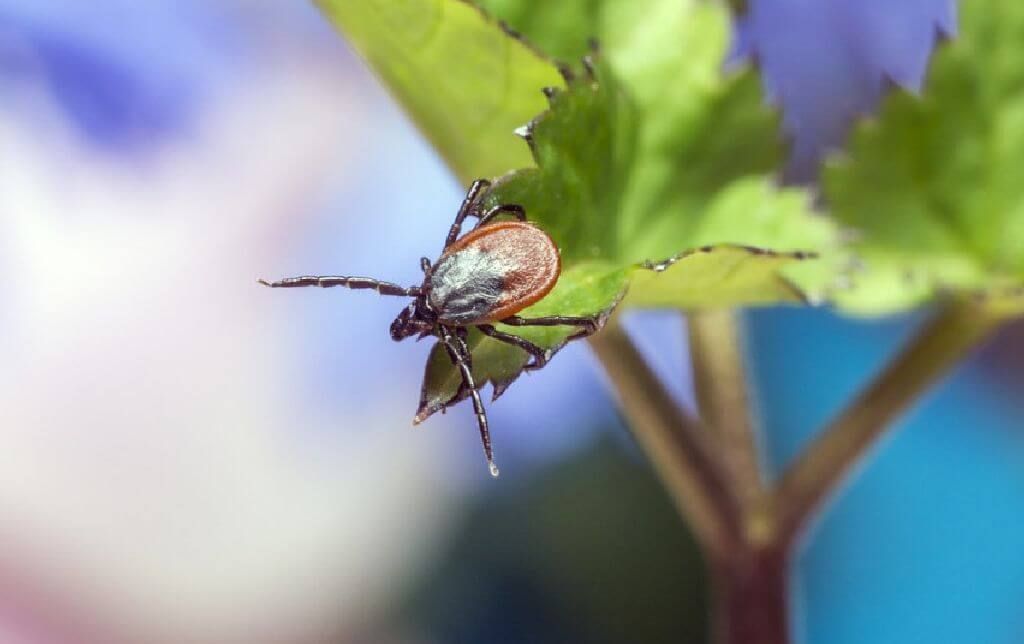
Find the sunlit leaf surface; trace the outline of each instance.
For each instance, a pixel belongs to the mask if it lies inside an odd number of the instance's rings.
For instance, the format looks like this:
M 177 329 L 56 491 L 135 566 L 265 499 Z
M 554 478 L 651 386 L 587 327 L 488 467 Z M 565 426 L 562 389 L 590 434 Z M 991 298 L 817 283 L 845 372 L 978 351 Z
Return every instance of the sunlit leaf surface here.
M 521 41 L 510 37 L 502 27 L 473 5 L 461 0 L 316 0 L 322 9 L 383 81 L 464 184 L 468 185 L 474 178 L 494 176 L 532 164 L 529 154 L 513 132 L 546 107 L 541 88 L 564 85 L 553 63 Z

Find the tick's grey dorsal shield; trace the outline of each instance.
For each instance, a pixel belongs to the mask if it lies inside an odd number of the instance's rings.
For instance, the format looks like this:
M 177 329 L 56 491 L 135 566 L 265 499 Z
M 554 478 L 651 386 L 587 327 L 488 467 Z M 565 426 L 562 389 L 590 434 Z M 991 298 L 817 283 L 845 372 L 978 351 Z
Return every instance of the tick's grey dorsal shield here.
M 457 324 L 466 324 L 485 317 L 494 310 L 501 299 L 505 278 L 515 267 L 508 266 L 501 256 L 485 252 L 477 248 L 469 247 L 443 257 L 434 269 L 428 299 L 441 321 Z

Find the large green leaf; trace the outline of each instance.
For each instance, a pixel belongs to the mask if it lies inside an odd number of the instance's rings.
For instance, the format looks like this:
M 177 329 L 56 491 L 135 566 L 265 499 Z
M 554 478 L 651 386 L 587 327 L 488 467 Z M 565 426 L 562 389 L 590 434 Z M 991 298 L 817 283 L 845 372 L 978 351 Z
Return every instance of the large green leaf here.
M 506 30 L 470 3 L 460 0 L 317 0 L 319 5 L 384 82 L 465 185 L 476 178 L 494 176 L 532 164 L 529 154 L 512 133 L 546 107 L 540 89 L 564 84 L 554 64 L 520 40 L 509 36 Z
M 1024 5 L 1017 3 L 988 3 L 975 0 L 962 3 L 960 37 L 939 50 L 933 61 L 925 91 L 920 97 L 897 91 L 886 100 L 878 118 L 861 124 L 852 137 L 847 155 L 830 163 L 824 175 L 825 194 L 837 218 L 861 233 L 856 248 L 865 265 L 852 290 L 839 298 L 839 304 L 851 312 L 877 314 L 910 308 L 939 295 L 970 296 L 986 302 L 1001 315 L 1024 314 L 1024 55 Z
M 816 253 L 832 249 L 836 233 L 830 221 L 811 212 L 809 196 L 799 189 L 778 190 L 769 174 L 779 148 L 774 116 L 763 107 L 754 77 L 749 74 L 723 79 L 707 97 L 696 97 L 698 90 L 679 94 L 676 101 L 658 100 L 659 109 L 646 110 L 619 80 L 609 62 L 595 61 L 593 75 L 586 74 L 572 83 L 567 91 L 553 96 L 551 109 L 532 123 L 527 136 L 539 167 L 516 172 L 499 180 L 487 196 L 487 204 L 522 203 L 531 219 L 545 227 L 562 250 L 563 263 L 599 261 L 626 268 L 653 263 L 706 246 L 721 246 L 729 251 L 706 253 L 701 259 L 678 262 L 655 278 L 634 279 L 624 305 L 655 303 L 676 308 L 727 307 L 821 298 L 836 272 L 836 260 L 818 261 Z M 760 251 L 746 254 L 742 271 L 736 271 L 736 246 L 751 246 Z M 695 21 L 712 20 L 718 15 L 704 6 L 690 10 Z M 716 137 L 708 134 L 719 130 L 738 132 L 736 137 Z M 688 57 L 676 63 L 684 68 L 700 58 Z M 712 68 L 722 51 L 705 61 Z M 656 289 L 658 297 L 645 297 L 646 289 Z M 670 128 L 665 112 L 676 115 Z
M 830 250 L 837 236 L 829 221 L 811 212 L 810 199 L 802 190 L 778 190 L 771 176 L 783 154 L 776 113 L 764 106 L 757 76 L 750 69 L 723 75 L 720 67 L 727 41 L 727 16 L 721 8 L 682 0 L 646 0 L 615 4 L 616 49 L 605 44 L 602 54 L 590 57 L 566 90 L 550 94 L 551 108 L 533 121 L 524 133 L 538 166 L 502 176 L 487 194 L 484 204 L 519 203 L 558 243 L 566 269 L 557 290 L 524 315 L 602 313 L 614 306 L 629 286 L 623 306 L 693 308 L 798 302 L 821 297 L 835 274 L 836 260 L 818 261 L 816 252 Z M 470 338 L 477 383 L 491 382 L 498 396 L 516 378 L 529 358 L 523 350 L 474 334 Z M 436 347 L 427 365 L 419 419 L 465 397 L 458 373 L 444 350 Z M 518 329 L 509 331 L 555 347 L 572 331 Z M 589 297 L 570 304 L 562 297 L 583 287 Z
M 633 282 L 623 305 L 682 308 L 725 307 L 798 301 L 821 296 L 834 274 L 835 262 L 812 259 L 832 248 L 835 235 L 828 221 L 811 212 L 810 201 L 802 192 L 778 189 L 771 178 L 785 152 L 775 111 L 765 107 L 757 74 L 751 69 L 722 72 L 729 36 L 729 17 L 724 7 L 695 0 L 564 0 L 493 0 L 488 9 L 557 57 L 570 62 L 586 51 L 588 36 L 596 36 L 602 47 L 566 86 L 553 67 L 471 8 L 456 0 L 347 2 L 332 0 L 322 3 L 424 129 L 461 178 L 502 176 L 484 198 L 487 205 L 516 202 L 526 208 L 529 218 L 549 232 L 561 250 L 564 272 L 554 292 L 520 315 L 606 315 Z M 470 337 L 475 379 L 500 394 L 520 373 L 528 358 L 523 350 L 474 333 Z M 443 348 L 436 347 L 427 363 L 419 420 L 463 397 L 460 377 Z M 507 330 L 556 351 L 574 329 L 517 327 Z M 533 99 L 539 86 L 549 86 L 550 109 L 504 121 L 493 115 Z M 511 174 L 503 133 L 532 119 L 517 150 L 525 155 Z

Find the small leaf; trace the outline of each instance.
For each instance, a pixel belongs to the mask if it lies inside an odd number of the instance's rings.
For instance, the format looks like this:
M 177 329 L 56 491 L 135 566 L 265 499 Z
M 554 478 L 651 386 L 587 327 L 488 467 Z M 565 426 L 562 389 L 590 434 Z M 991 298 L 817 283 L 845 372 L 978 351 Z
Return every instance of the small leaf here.
M 632 278 L 625 304 L 634 307 L 657 308 L 676 307 L 683 303 L 692 308 L 711 308 L 728 307 L 730 302 L 742 300 L 752 304 L 785 302 L 804 303 L 808 297 L 800 287 L 785 277 L 783 271 L 787 266 L 816 257 L 803 251 L 779 252 L 748 246 L 718 245 L 689 250 L 660 262 L 645 263 Z
M 519 313 L 520 317 L 528 318 L 554 315 L 592 317 L 602 326 L 620 298 L 626 282 L 626 270 L 598 264 L 581 264 L 563 272 L 554 290 L 540 302 Z M 522 349 L 488 337 L 471 327 L 467 341 L 473 358 L 472 371 L 476 383 L 481 389 L 489 382 L 493 387 L 492 399 L 496 399 L 516 380 L 530 360 L 530 356 Z M 420 403 L 414 422 L 421 422 L 434 413 L 468 397 L 468 392 L 463 390 L 461 373 L 454 366 L 443 345 L 439 343 L 433 347 L 427 362 L 421 393 Z M 579 329 L 569 326 L 545 327 L 513 327 L 497 324 L 498 329 L 527 339 L 541 347 L 550 350 L 553 357 Z
M 936 52 L 922 97 L 896 91 L 886 100 L 878 119 L 862 123 L 851 138 L 848 154 L 827 166 L 823 179 L 825 194 L 837 219 L 861 232 L 855 248 L 866 266 L 851 290 L 837 299 L 845 310 L 861 314 L 881 314 L 907 309 L 937 297 L 972 297 L 988 302 L 994 310 L 1008 316 L 1024 313 L 1018 293 L 1024 288 L 1024 182 L 1020 181 L 1024 158 L 1024 60 L 1019 53 L 1024 38 L 1024 6 L 1017 3 L 964 2 L 961 8 L 960 37 Z
M 541 88 L 564 85 L 555 65 L 519 39 L 513 38 L 498 24 L 469 3 L 461 0 L 317 0 L 318 4 L 375 71 L 466 186 L 475 178 L 494 176 L 532 164 L 529 154 L 513 132 L 546 107 Z

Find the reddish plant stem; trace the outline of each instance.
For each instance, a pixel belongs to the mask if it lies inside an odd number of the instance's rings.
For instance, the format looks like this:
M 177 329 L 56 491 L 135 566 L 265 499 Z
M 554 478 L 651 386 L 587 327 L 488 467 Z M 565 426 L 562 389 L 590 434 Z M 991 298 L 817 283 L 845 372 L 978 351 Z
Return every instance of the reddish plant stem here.
M 721 379 L 737 382 L 742 372 L 735 325 L 716 329 L 711 316 L 702 318 L 695 336 L 711 343 L 698 348 L 694 366 L 706 420 L 732 427 L 715 435 L 678 407 L 615 320 L 590 341 L 618 393 L 627 421 L 702 546 L 714 586 L 713 641 L 717 644 L 788 644 L 790 640 L 790 555 L 794 552 L 801 532 L 849 470 L 884 433 L 890 422 L 998 327 L 1002 319 L 966 302 L 955 302 L 939 313 L 789 468 L 775 485 L 766 487 L 753 470 L 757 453 L 741 402 Z M 726 461 L 720 453 L 731 446 L 743 450 L 742 460 Z
M 713 643 L 718 644 L 786 644 L 790 643 L 789 608 L 789 559 L 785 550 L 776 548 L 760 549 L 750 547 L 734 552 L 728 559 L 711 563 L 714 596 L 712 629 Z

